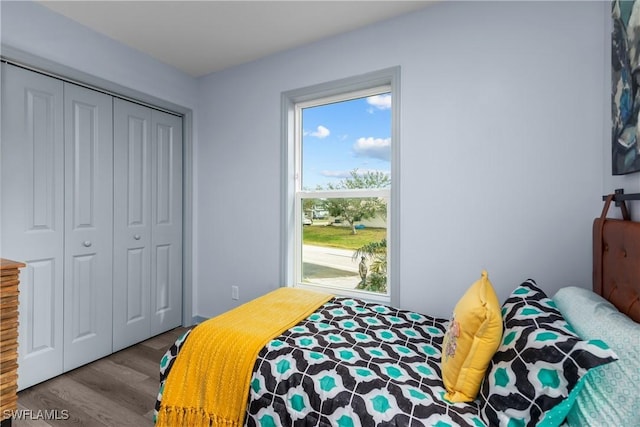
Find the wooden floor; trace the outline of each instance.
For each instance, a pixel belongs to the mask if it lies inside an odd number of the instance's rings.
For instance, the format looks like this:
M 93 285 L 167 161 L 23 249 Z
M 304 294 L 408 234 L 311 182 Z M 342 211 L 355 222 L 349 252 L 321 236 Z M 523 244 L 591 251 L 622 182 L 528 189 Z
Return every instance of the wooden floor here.
M 72 426 L 132 426 L 141 427 L 153 425 L 153 411 L 159 387 L 159 362 L 165 352 L 186 329 L 178 328 L 57 377 L 22 391 L 18 395 L 18 408 L 36 420 L 13 420 L 13 426 L 21 427 Z M 57 411 L 63 419 L 68 412 L 68 420 L 49 420 L 37 419 L 38 411 Z

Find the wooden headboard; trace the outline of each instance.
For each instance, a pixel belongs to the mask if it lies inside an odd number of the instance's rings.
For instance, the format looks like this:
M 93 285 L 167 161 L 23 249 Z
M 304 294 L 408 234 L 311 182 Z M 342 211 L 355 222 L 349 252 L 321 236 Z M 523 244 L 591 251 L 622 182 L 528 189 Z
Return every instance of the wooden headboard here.
M 613 194 L 607 198 L 601 217 L 595 220 L 593 226 L 593 290 L 606 299 L 636 322 L 640 322 L 640 223 L 629 220 L 628 210 L 622 201 L 623 215 L 627 220 L 606 219 L 607 214 L 610 203 L 613 199 Z

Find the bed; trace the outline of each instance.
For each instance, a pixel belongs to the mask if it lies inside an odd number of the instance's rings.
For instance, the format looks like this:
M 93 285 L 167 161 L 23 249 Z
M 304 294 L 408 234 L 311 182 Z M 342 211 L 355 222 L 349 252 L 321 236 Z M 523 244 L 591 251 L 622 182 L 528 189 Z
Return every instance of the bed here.
M 605 218 L 613 196 L 608 198 L 601 217 L 594 221 L 594 275 L 593 292 L 583 288 L 565 287 L 551 298 L 531 278 L 518 285 L 504 302 L 498 302 L 485 271 L 455 306 L 451 319 L 444 319 L 351 298 L 329 296 L 302 311 L 299 319 L 276 331 L 253 352 L 243 349 L 234 354 L 228 350 L 236 344 L 242 347 L 254 337 L 241 335 L 251 328 L 239 324 L 237 333 L 232 329 L 241 320 L 261 310 L 252 305 L 236 318 L 226 313 L 221 316 L 231 328 L 218 339 L 211 339 L 200 325 L 188 331 L 167 351 L 160 364 L 161 387 L 156 404 L 157 425 L 292 426 L 516 426 L 639 425 L 635 412 L 640 406 L 640 301 L 640 223 Z M 224 405 L 235 399 L 237 416 L 231 417 L 226 408 L 212 417 L 212 404 Z M 249 370 L 238 378 L 231 375 L 244 355 L 250 354 Z M 292 311 L 267 299 L 271 318 L 278 312 Z M 223 374 L 212 374 L 214 363 Z M 287 304 L 297 296 L 286 295 Z

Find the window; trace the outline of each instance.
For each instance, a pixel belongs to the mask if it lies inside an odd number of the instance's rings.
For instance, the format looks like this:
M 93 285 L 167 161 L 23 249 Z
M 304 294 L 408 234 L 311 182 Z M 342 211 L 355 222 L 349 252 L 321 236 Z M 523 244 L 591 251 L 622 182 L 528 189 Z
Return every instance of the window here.
M 397 68 L 364 76 L 285 93 L 283 97 L 286 144 L 285 205 L 284 274 L 287 285 L 310 288 L 382 302 L 392 302 L 398 290 L 393 287 L 397 277 L 397 266 L 392 251 L 397 234 L 397 225 L 394 221 L 397 204 L 395 194 L 398 187 L 394 164 L 397 157 Z

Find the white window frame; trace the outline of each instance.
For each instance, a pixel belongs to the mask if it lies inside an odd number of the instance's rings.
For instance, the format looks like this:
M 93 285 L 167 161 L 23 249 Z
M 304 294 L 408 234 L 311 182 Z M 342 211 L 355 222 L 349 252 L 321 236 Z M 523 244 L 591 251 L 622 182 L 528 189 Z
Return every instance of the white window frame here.
M 283 140 L 282 146 L 283 172 L 282 177 L 283 199 L 283 212 L 281 254 L 282 264 L 281 276 L 283 286 L 313 289 L 340 295 L 356 297 L 369 301 L 398 305 L 400 288 L 400 261 L 398 253 L 400 176 L 399 169 L 400 133 L 399 119 L 400 93 L 399 86 L 400 66 L 367 74 L 286 92 L 282 94 Z M 302 191 L 301 156 L 302 126 L 298 123 L 303 108 L 365 97 L 390 91 L 392 95 L 391 135 L 391 189 L 334 190 L 328 191 Z M 302 199 L 324 197 L 338 198 L 359 197 L 381 197 L 387 199 L 387 272 L 388 294 L 381 294 L 367 291 L 335 289 L 301 282 L 302 250 Z

